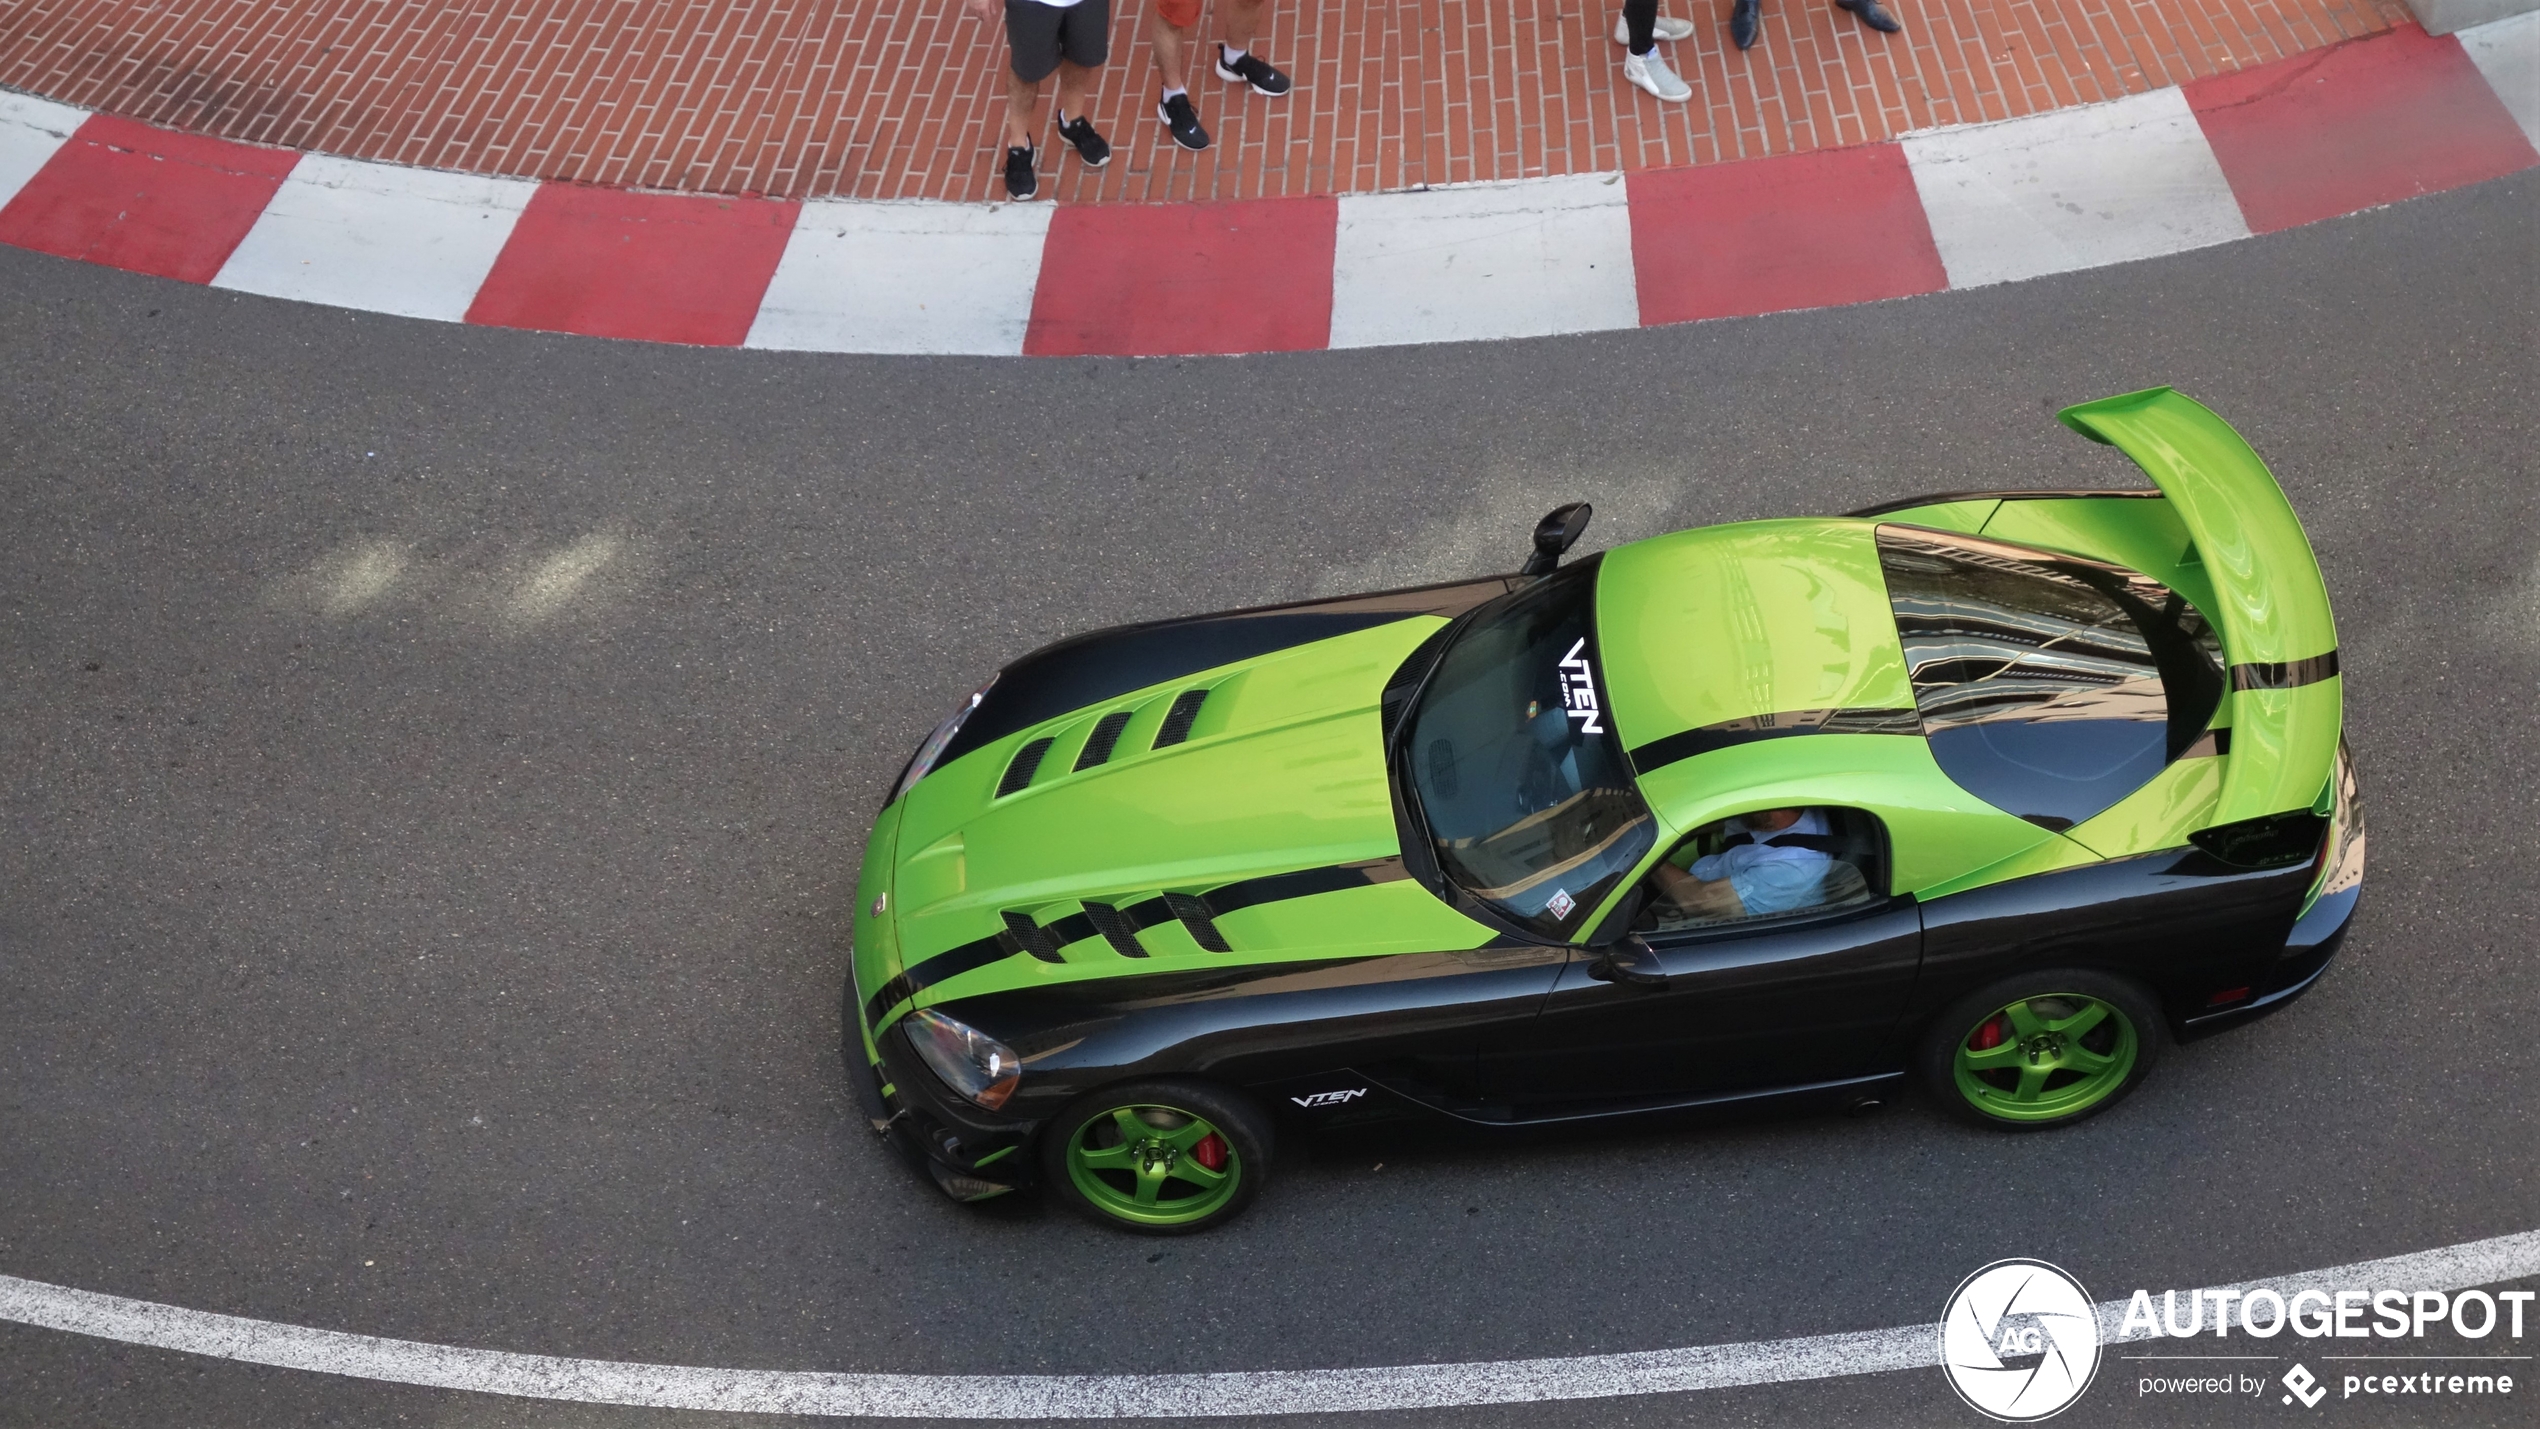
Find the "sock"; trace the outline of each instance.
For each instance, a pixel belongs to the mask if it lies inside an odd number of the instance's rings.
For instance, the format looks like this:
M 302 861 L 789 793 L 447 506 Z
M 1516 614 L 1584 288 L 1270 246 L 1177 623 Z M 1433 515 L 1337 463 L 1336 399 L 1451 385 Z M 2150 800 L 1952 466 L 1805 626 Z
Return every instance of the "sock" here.
M 1221 63 L 1231 67 L 1245 57 L 1247 50 L 1221 43 Z
M 1167 88 L 1163 91 L 1162 100 L 1167 101 L 1175 97 L 1184 95 L 1188 92 L 1185 87 L 1176 86 Z

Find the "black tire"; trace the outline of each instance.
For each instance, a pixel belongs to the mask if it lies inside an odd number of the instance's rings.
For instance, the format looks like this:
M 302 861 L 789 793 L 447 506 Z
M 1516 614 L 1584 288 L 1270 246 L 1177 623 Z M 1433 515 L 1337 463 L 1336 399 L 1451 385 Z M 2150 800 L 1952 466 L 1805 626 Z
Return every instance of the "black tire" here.
M 1232 1089 L 1198 1081 L 1157 1079 L 1118 1084 L 1080 1098 L 1044 1126 L 1037 1149 L 1041 1172 L 1050 1193 L 1081 1215 L 1103 1226 L 1146 1235 L 1184 1235 L 1214 1229 L 1244 1212 L 1270 1175 L 1275 1148 L 1271 1121 L 1251 1099 Z M 1116 1122 L 1124 1110 L 1155 1128 L 1158 1158 L 1167 1164 L 1157 1199 L 1160 1207 L 1169 1191 L 1189 1204 L 1170 1219 L 1142 1218 L 1132 1202 L 1142 1181 L 1138 1171 L 1125 1168 L 1082 1165 L 1070 1152 L 1081 1144 L 1089 1159 L 1120 1148 L 1126 1141 Z M 1222 1174 L 1232 1174 L 1232 1184 L 1211 1188 L 1181 1177 L 1182 1152 L 1162 1157 L 1162 1138 L 1187 1134 L 1193 1122 L 1205 1122 L 1224 1145 Z M 1079 1181 L 1079 1170 L 1096 1188 L 1091 1192 Z M 1208 1170 L 1193 1147 L 1192 1162 Z
M 1918 1036 L 1914 1068 L 1928 1094 L 1947 1112 L 1965 1123 L 2007 1131 L 2040 1131 L 2071 1125 L 2107 1110 L 2131 1094 L 2157 1063 L 2169 1036 L 2155 1000 L 2136 983 L 2110 974 L 2081 969 L 2052 969 L 2011 975 L 1961 997 L 1937 1014 Z M 2063 1036 L 2041 1054 L 2049 1067 L 2070 1057 L 2065 1044 L 2110 1060 L 2110 1066 L 2087 1073 L 2055 1068 L 2030 1107 L 2018 1105 L 2018 1068 L 1970 1069 L 1963 1084 L 1957 1055 L 1963 1046 L 1976 1059 L 1989 1034 L 1995 1048 L 2020 1042 L 2008 1010 L 2033 998 L 2051 1011 L 2057 998 L 2078 1012 L 2082 1002 L 2097 1001 L 2112 1012 L 2076 1037 Z

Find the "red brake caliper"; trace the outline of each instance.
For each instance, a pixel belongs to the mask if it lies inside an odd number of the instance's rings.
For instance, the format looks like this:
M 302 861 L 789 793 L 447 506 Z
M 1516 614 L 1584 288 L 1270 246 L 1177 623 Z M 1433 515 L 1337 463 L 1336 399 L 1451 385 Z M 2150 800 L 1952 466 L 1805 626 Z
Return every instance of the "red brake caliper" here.
M 2002 1044 L 2007 1037 L 2007 1017 L 1996 1016 L 1980 1026 L 1969 1039 L 1968 1046 L 1970 1050 L 1979 1051 L 1989 1050 Z
M 1205 1168 L 1213 1171 L 1222 1170 L 1227 1162 L 1227 1146 L 1218 1134 L 1211 1132 L 1192 1147 L 1192 1158 Z

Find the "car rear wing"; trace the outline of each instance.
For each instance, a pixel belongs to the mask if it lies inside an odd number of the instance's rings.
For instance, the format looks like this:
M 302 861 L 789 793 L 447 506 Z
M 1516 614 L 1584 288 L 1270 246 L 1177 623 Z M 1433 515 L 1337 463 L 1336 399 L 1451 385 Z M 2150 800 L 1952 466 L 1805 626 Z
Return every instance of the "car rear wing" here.
M 2322 797 L 2335 765 L 2343 721 L 2335 625 L 2317 559 L 2287 498 L 2259 456 L 2232 428 L 2204 406 L 2166 386 L 2076 405 L 2058 413 L 2065 426 L 2128 454 L 2159 487 L 2185 526 L 2215 591 L 2218 608 L 2213 613 L 2229 666 L 2232 734 L 2215 821 L 2224 824 L 2313 808 Z

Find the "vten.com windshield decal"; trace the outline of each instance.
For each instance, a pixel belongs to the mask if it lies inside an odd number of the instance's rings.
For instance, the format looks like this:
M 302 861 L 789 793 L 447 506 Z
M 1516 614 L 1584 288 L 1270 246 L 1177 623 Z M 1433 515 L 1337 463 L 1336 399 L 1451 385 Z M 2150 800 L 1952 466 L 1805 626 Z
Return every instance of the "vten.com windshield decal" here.
M 1601 734 L 1606 731 L 1599 722 L 1601 714 L 1589 660 L 1584 656 L 1585 636 L 1578 639 L 1559 663 L 1562 701 L 1569 719 L 1581 722 L 1579 732 L 1583 734 Z

